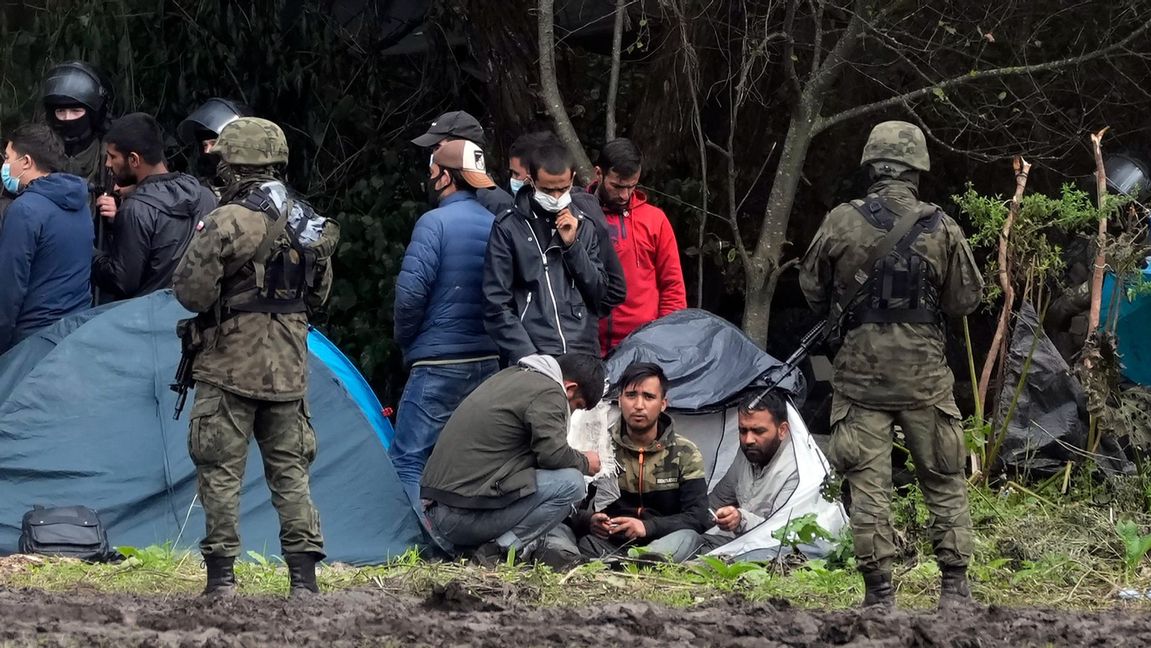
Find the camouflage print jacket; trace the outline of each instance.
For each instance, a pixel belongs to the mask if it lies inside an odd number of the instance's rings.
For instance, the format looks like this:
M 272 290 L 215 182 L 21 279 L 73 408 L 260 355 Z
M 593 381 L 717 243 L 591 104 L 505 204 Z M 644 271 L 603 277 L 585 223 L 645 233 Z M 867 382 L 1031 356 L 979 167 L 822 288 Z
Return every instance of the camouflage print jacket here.
M 307 345 L 308 319 L 305 313 L 274 314 L 244 312 L 225 317 L 223 323 L 204 331 L 205 347 L 195 359 L 193 378 L 247 398 L 274 401 L 296 400 L 305 397 L 307 382 Z M 271 222 L 265 214 L 234 204 L 226 204 L 209 213 L 199 224 L 173 276 L 173 290 L 180 303 L 191 311 L 212 314 L 220 297 L 245 276 L 240 271 L 249 265 Z M 332 274 L 330 263 L 325 259 L 318 262 L 316 288 L 307 300 L 314 305 L 325 301 L 331 286 Z
M 619 477 L 620 498 L 603 510 L 610 516 L 628 516 L 643 520 L 650 541 L 678 530 L 689 529 L 702 533 L 710 524 L 707 497 L 707 483 L 702 455 L 694 443 L 676 434 L 670 416 L 661 413 L 658 425 L 660 431 L 655 441 L 645 448 L 636 447 L 626 433 L 621 419 L 612 427 L 611 432 L 616 450 L 616 460 L 621 469 Z
M 860 404 L 880 410 L 929 407 L 951 397 L 954 379 L 946 361 L 946 334 L 941 323 L 864 323 L 848 331 L 836 356 L 833 386 L 836 393 Z M 850 203 L 833 208 L 819 229 L 801 264 L 800 284 L 811 307 L 819 314 L 826 314 L 833 300 L 838 300 L 855 273 L 887 231 L 873 226 Z M 936 224 L 920 235 L 911 247 L 930 265 L 938 293 L 939 309 L 947 316 L 961 316 L 973 311 L 981 299 L 983 279 L 962 231 L 953 219 L 943 213 Z M 914 184 L 898 180 L 882 180 L 871 188 L 900 219 L 918 213 L 921 206 Z

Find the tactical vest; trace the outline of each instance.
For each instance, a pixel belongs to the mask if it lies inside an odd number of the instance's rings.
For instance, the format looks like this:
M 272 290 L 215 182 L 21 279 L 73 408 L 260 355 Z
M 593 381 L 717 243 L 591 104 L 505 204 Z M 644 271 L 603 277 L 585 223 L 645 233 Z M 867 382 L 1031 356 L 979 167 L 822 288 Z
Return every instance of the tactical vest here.
M 889 254 L 877 260 L 871 269 L 868 285 L 864 287 L 847 319 L 848 329 L 866 323 L 907 323 L 928 324 L 942 321 L 939 305 L 939 278 L 929 261 L 916 252 L 913 245 L 922 234 L 938 230 L 943 212 L 936 206 L 933 214 L 918 221 Z M 852 206 L 874 227 L 885 232 L 890 231 L 897 217 L 877 195 L 871 194 L 864 200 L 851 201 Z
M 324 220 L 305 202 L 285 197 L 282 207 L 278 207 L 270 191 L 264 185 L 229 203 L 264 214 L 268 220 L 268 231 L 252 258 L 239 274 L 238 279 L 226 288 L 222 301 L 223 320 L 231 313 L 243 312 L 258 313 L 308 313 L 307 297 L 317 283 L 317 262 L 320 257 L 318 248 L 305 240 L 305 234 L 311 227 L 322 229 Z

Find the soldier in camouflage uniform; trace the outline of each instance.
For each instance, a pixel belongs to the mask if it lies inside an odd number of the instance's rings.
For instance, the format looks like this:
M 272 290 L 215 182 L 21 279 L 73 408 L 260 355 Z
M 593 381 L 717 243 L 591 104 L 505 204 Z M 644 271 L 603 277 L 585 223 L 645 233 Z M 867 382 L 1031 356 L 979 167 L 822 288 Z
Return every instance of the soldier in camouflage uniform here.
M 309 493 L 309 469 L 317 449 L 306 403 L 308 310 L 325 301 L 333 278 L 329 261 L 340 234 L 336 223 L 316 216 L 306 204 L 292 199 L 278 177 L 289 156 L 282 130 L 270 121 L 242 117 L 225 126 L 214 149 L 221 156 L 221 176 L 228 179 L 220 205 L 200 222 L 174 275 L 174 293 L 181 304 L 200 315 L 181 324 L 186 347 L 199 348 L 192 371 L 198 386 L 190 417 L 189 451 L 197 470 L 199 494 L 206 516 L 206 534 L 200 545 L 208 573 L 205 595 L 226 595 L 235 592 L 233 565 L 241 546 L 238 531 L 239 500 L 249 441 L 254 434 L 260 449 L 272 498 L 280 518 L 282 552 L 289 569 L 292 596 L 317 592 L 314 564 L 324 556 L 319 517 Z M 301 265 L 278 272 L 293 262 Z M 310 255 L 311 264 L 299 263 Z
M 620 418 L 611 428 L 620 475 L 607 478 L 618 483 L 600 487 L 599 492 L 618 493 L 618 498 L 600 509 L 575 516 L 570 529 L 560 526 L 547 538 L 550 548 L 561 553 L 570 553 L 573 540 L 577 537 L 579 550 L 585 557 L 596 558 L 615 553 L 624 545 L 643 547 L 645 554 L 680 562 L 694 556 L 702 542 L 702 533 L 710 524 L 707 496 L 707 482 L 702 455 L 694 443 L 676 434 L 670 417 L 666 413 L 667 378 L 659 367 L 650 363 L 635 363 L 626 369 L 620 380 Z
M 890 508 L 893 429 L 898 424 L 904 433 L 931 518 L 930 534 L 942 575 L 941 607 L 964 604 L 971 598 L 965 571 L 972 552 L 972 533 L 964 470 L 965 446 L 960 414 L 953 396 L 954 378 L 946 362 L 944 316 L 962 316 L 974 310 L 980 299 L 983 279 L 960 227 L 937 207 L 918 199 L 919 173 L 931 169 L 924 134 L 913 124 L 894 121 L 877 124 L 866 143 L 862 159 L 874 182 L 866 199 L 840 205 L 829 213 L 802 261 L 800 283 L 810 305 L 821 315 L 837 305 L 862 270 L 871 275 L 847 307 L 840 331 L 842 346 L 836 354 L 829 459 L 851 486 L 851 525 L 856 559 L 866 585 L 865 605 L 892 606 L 895 598 L 890 576 L 895 550 Z M 907 236 L 871 268 L 860 268 L 898 219 L 917 218 Z

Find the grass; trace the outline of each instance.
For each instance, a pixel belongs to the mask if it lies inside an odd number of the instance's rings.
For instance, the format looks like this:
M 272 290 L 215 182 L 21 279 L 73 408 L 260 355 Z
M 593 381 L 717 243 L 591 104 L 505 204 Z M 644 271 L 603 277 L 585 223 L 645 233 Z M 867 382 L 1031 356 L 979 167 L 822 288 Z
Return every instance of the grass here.
M 543 606 L 591 604 L 623 600 L 649 600 L 675 606 L 686 606 L 736 594 L 752 601 L 782 598 L 804 608 L 842 608 L 854 605 L 862 598 L 862 585 L 850 558 L 812 561 L 797 565 L 728 565 L 711 560 L 689 565 L 626 565 L 622 571 L 612 571 L 595 562 L 560 574 L 546 568 L 506 565 L 488 570 L 461 562 L 424 561 L 414 550 L 382 566 L 357 568 L 341 565 L 323 566 L 318 580 L 325 591 L 359 588 L 377 589 L 400 595 L 425 596 L 435 587 L 455 580 L 488 599 L 514 596 Z M 975 489 L 971 497 L 976 545 L 970 573 L 975 596 L 984 603 L 1088 610 L 1120 606 L 1151 609 L 1151 602 L 1121 603 L 1115 595 L 1122 588 L 1151 589 L 1151 574 L 1141 545 L 1132 548 L 1130 542 L 1148 529 L 1149 517 L 1078 497 L 1057 499 L 1032 493 Z M 0 587 L 25 587 L 53 591 L 81 590 L 159 595 L 192 594 L 202 589 L 203 571 L 199 556 L 160 546 L 143 549 L 125 548 L 128 558 L 118 565 L 91 565 L 59 559 L 0 558 Z M 932 559 L 925 528 L 927 512 L 917 494 L 896 499 L 895 508 L 901 555 L 895 571 L 899 605 L 914 608 L 933 607 L 937 598 L 939 572 Z M 287 571 L 280 558 L 251 553 L 236 568 L 241 591 L 248 594 L 284 594 L 287 590 Z

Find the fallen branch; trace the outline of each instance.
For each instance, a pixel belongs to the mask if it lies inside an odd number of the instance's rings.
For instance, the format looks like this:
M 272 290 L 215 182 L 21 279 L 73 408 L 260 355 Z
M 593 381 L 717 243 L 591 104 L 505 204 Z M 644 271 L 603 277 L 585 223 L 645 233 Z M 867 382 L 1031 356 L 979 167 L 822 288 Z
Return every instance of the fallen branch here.
M 1096 167 L 1097 205 L 1100 212 L 1100 217 L 1098 226 L 1097 249 L 1093 271 L 1091 289 L 1091 298 L 1089 316 L 1089 335 L 1093 335 L 1099 327 L 1101 306 L 1102 288 L 1105 274 L 1106 254 L 1106 242 L 1108 219 L 1104 211 L 1107 191 L 1107 181 L 1101 146 L 1102 139 L 1109 127 L 1104 127 L 1101 131 L 1090 136 L 1093 148 Z
M 1016 183 L 1016 187 L 1009 211 L 999 238 L 998 251 L 998 279 L 1005 298 L 990 348 L 981 373 L 978 389 L 978 407 L 981 412 L 986 412 L 987 396 L 992 372 L 999 355 L 1000 349 L 1004 340 L 1014 303 L 1015 293 L 1010 274 L 1008 247 L 1012 227 L 1019 214 L 1031 166 L 1022 156 L 1016 156 L 1013 161 Z

